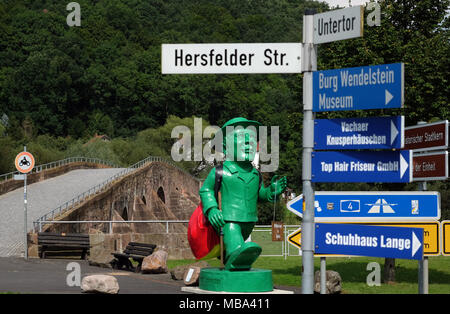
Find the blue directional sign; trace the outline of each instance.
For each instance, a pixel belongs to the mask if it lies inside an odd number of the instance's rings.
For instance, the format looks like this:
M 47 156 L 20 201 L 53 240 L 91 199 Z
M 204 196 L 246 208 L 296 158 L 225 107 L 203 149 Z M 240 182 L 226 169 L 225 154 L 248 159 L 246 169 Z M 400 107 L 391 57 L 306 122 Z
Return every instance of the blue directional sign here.
M 395 192 L 371 191 L 359 192 L 345 191 L 341 192 L 333 191 L 315 191 L 315 198 L 314 209 L 315 221 L 320 222 L 373 222 L 377 221 L 382 222 L 390 222 L 429 221 L 435 221 L 440 219 L 440 194 L 437 192 L 424 191 L 420 192 Z M 287 208 L 300 217 L 303 217 L 303 196 L 300 195 L 287 203 Z
M 312 153 L 312 182 L 402 182 L 404 183 L 412 181 L 412 151 L 408 150 L 402 151 L 347 151 L 337 152 L 333 151 L 329 152 L 321 151 Z
M 392 258 L 415 259 L 420 261 L 423 257 L 423 228 L 393 227 L 346 224 L 337 224 L 315 223 L 315 254 L 328 254 L 351 255 Z
M 313 111 L 317 112 L 372 109 L 401 108 L 404 102 L 404 63 L 389 64 L 349 68 L 320 71 L 313 72 Z
M 346 149 L 380 149 L 403 148 L 404 144 L 404 116 L 399 116 L 395 117 L 356 118 L 344 119 L 318 119 L 314 120 L 314 149 L 323 150 Z

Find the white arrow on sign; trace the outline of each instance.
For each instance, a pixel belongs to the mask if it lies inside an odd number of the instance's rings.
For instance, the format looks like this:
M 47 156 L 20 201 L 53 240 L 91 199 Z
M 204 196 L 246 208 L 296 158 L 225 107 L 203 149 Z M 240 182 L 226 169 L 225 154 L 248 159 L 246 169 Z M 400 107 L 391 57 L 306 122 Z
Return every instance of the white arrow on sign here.
M 391 120 L 391 145 L 393 145 L 394 141 L 399 133 L 397 128 L 396 128 L 395 124 L 393 120 Z
M 422 245 L 420 241 L 417 237 L 413 231 L 412 234 L 412 256 L 414 256 L 417 251 L 421 246 Z
M 387 90 L 385 90 L 385 105 L 386 105 L 392 100 L 394 96 Z
M 409 167 L 409 163 L 405 160 L 401 154 L 400 155 L 400 178 L 402 178 L 405 173 L 408 169 Z

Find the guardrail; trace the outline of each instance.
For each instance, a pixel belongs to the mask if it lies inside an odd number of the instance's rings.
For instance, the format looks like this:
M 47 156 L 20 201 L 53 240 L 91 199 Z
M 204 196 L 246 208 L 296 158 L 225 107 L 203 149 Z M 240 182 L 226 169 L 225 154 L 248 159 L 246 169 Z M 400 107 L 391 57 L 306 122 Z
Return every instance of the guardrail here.
M 45 222 L 54 221 L 55 217 L 65 212 L 84 201 L 88 197 L 106 189 L 113 182 L 123 176 L 143 167 L 145 165 L 150 162 L 163 162 L 169 164 L 174 167 L 198 181 L 201 181 L 183 169 L 179 167 L 169 160 L 162 157 L 150 156 L 146 158 L 123 170 L 99 184 L 80 194 L 68 201 L 67 201 L 56 208 L 50 211 L 33 222 L 35 231 L 36 231 L 37 226 L 41 225 Z
M 113 167 L 113 168 L 117 168 L 121 167 L 112 162 L 103 160 L 98 158 L 80 157 L 70 157 L 65 159 L 52 162 L 36 166 L 32 170 L 29 174 L 36 173 L 50 169 L 66 165 L 71 163 L 80 162 L 84 162 L 101 164 Z M 13 178 L 15 174 L 21 174 L 17 171 L 13 171 L 15 172 L 11 172 L 4 174 L 0 174 L 0 182 L 8 180 Z
M 126 221 L 96 220 L 88 220 L 86 221 L 37 221 L 33 222 L 38 225 L 36 226 L 35 227 L 35 231 L 42 232 L 42 226 L 46 224 L 70 224 L 93 223 L 107 223 L 109 226 L 109 232 L 111 235 L 112 231 L 112 224 L 117 223 L 165 223 L 166 225 L 166 233 L 169 233 L 169 223 L 187 223 L 190 221 L 188 220 L 140 220 Z
M 301 250 L 290 246 L 287 238 L 290 233 L 298 229 L 301 225 L 284 225 L 284 237 L 282 241 L 275 242 L 271 241 L 271 225 L 256 225 L 253 230 L 248 240 L 258 243 L 263 249 L 261 256 L 272 257 L 282 257 L 287 258 L 287 256 L 301 256 Z M 169 224 L 174 223 L 188 223 L 190 220 L 143 220 L 123 221 L 101 220 L 71 221 L 58 221 L 50 220 L 48 221 L 35 221 L 35 232 L 42 232 L 43 225 L 50 224 L 72 224 L 95 223 L 101 223 L 108 224 L 110 235 L 112 232 L 112 225 L 116 223 L 166 223 L 166 233 L 169 233 Z M 265 232 L 269 235 L 261 237 L 257 235 Z
M 259 244 L 263 248 L 261 256 L 274 257 L 283 257 L 287 260 L 287 256 L 301 256 L 301 249 L 295 248 L 289 244 L 288 239 L 289 235 L 300 227 L 300 225 L 284 225 L 283 236 L 284 234 L 283 241 L 272 241 L 272 225 L 256 225 L 253 230 L 248 240 Z

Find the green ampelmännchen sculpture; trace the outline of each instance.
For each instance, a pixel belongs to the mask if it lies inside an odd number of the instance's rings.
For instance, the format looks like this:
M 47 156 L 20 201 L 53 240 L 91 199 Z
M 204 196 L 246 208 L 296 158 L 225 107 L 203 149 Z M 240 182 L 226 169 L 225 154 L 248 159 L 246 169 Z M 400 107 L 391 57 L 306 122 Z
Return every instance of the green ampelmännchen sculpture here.
M 274 202 L 285 189 L 287 184 L 286 176 L 277 181 L 277 175 L 273 177 L 270 185 L 266 187 L 262 183 L 262 177 L 258 170 L 253 167 L 252 162 L 254 160 L 257 148 L 259 122 L 239 117 L 232 119 L 225 123 L 221 130 L 223 135 L 223 148 L 225 155 L 225 160 L 222 167 L 222 176 L 220 188 L 221 207 L 215 196 L 216 169 L 211 170 L 199 192 L 203 207 L 204 214 L 217 232 L 223 231 L 224 255 L 224 269 L 218 270 L 205 269 L 200 276 L 200 289 L 227 291 L 227 286 L 232 291 L 244 291 L 255 292 L 259 290 L 270 291 L 272 287 L 271 271 L 259 270 L 250 268 L 262 251 L 261 247 L 253 242 L 245 242 L 251 233 L 258 219 L 257 210 L 257 204 L 258 200 Z M 232 131 L 227 133 L 231 126 Z

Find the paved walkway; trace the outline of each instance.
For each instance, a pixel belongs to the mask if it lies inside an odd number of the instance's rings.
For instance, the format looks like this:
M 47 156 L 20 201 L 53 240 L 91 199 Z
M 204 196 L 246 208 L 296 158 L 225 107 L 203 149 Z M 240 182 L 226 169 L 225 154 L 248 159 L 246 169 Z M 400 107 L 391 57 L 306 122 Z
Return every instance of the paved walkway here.
M 33 226 L 32 222 L 52 210 L 68 201 L 92 187 L 107 180 L 115 174 L 123 170 L 123 168 L 110 168 L 106 169 L 84 169 L 74 170 L 63 175 L 32 184 L 27 186 L 27 197 L 28 201 L 27 210 L 27 231 L 31 230 Z M 23 187 L 0 196 L 0 256 L 19 256 L 23 254 L 23 228 L 24 222 Z
M 118 281 L 120 289 L 119 294 L 179 294 L 183 293 L 180 288 L 184 286 L 183 281 L 176 281 L 171 279 L 170 274 L 139 274 L 127 271 L 121 271 L 91 266 L 85 260 L 39 259 L 29 259 L 10 257 L 0 257 L 0 292 L 25 293 L 64 294 L 81 294 L 81 288 L 77 286 L 71 287 L 67 285 L 67 278 L 69 275 L 69 283 L 73 275 L 73 268 L 67 269 L 68 264 L 72 262 L 79 263 L 81 272 L 80 279 L 88 275 L 99 274 L 113 275 Z
M 68 276 L 70 283 L 73 279 L 73 268 L 67 269 L 69 264 L 74 262 L 80 264 L 80 279 L 89 275 L 98 274 L 113 275 L 118 281 L 120 289 L 119 294 L 193 294 L 180 290 L 185 286 L 183 280 L 173 280 L 169 273 L 163 274 L 143 274 L 104 268 L 89 265 L 88 261 L 82 260 L 52 259 L 37 259 L 31 258 L 27 260 L 17 257 L 0 257 L 0 293 L 10 292 L 15 293 L 58 294 L 82 294 L 81 288 L 77 286 L 70 287 L 67 283 Z M 299 287 L 275 286 L 274 289 L 279 289 L 292 291 L 296 294 L 302 293 Z

